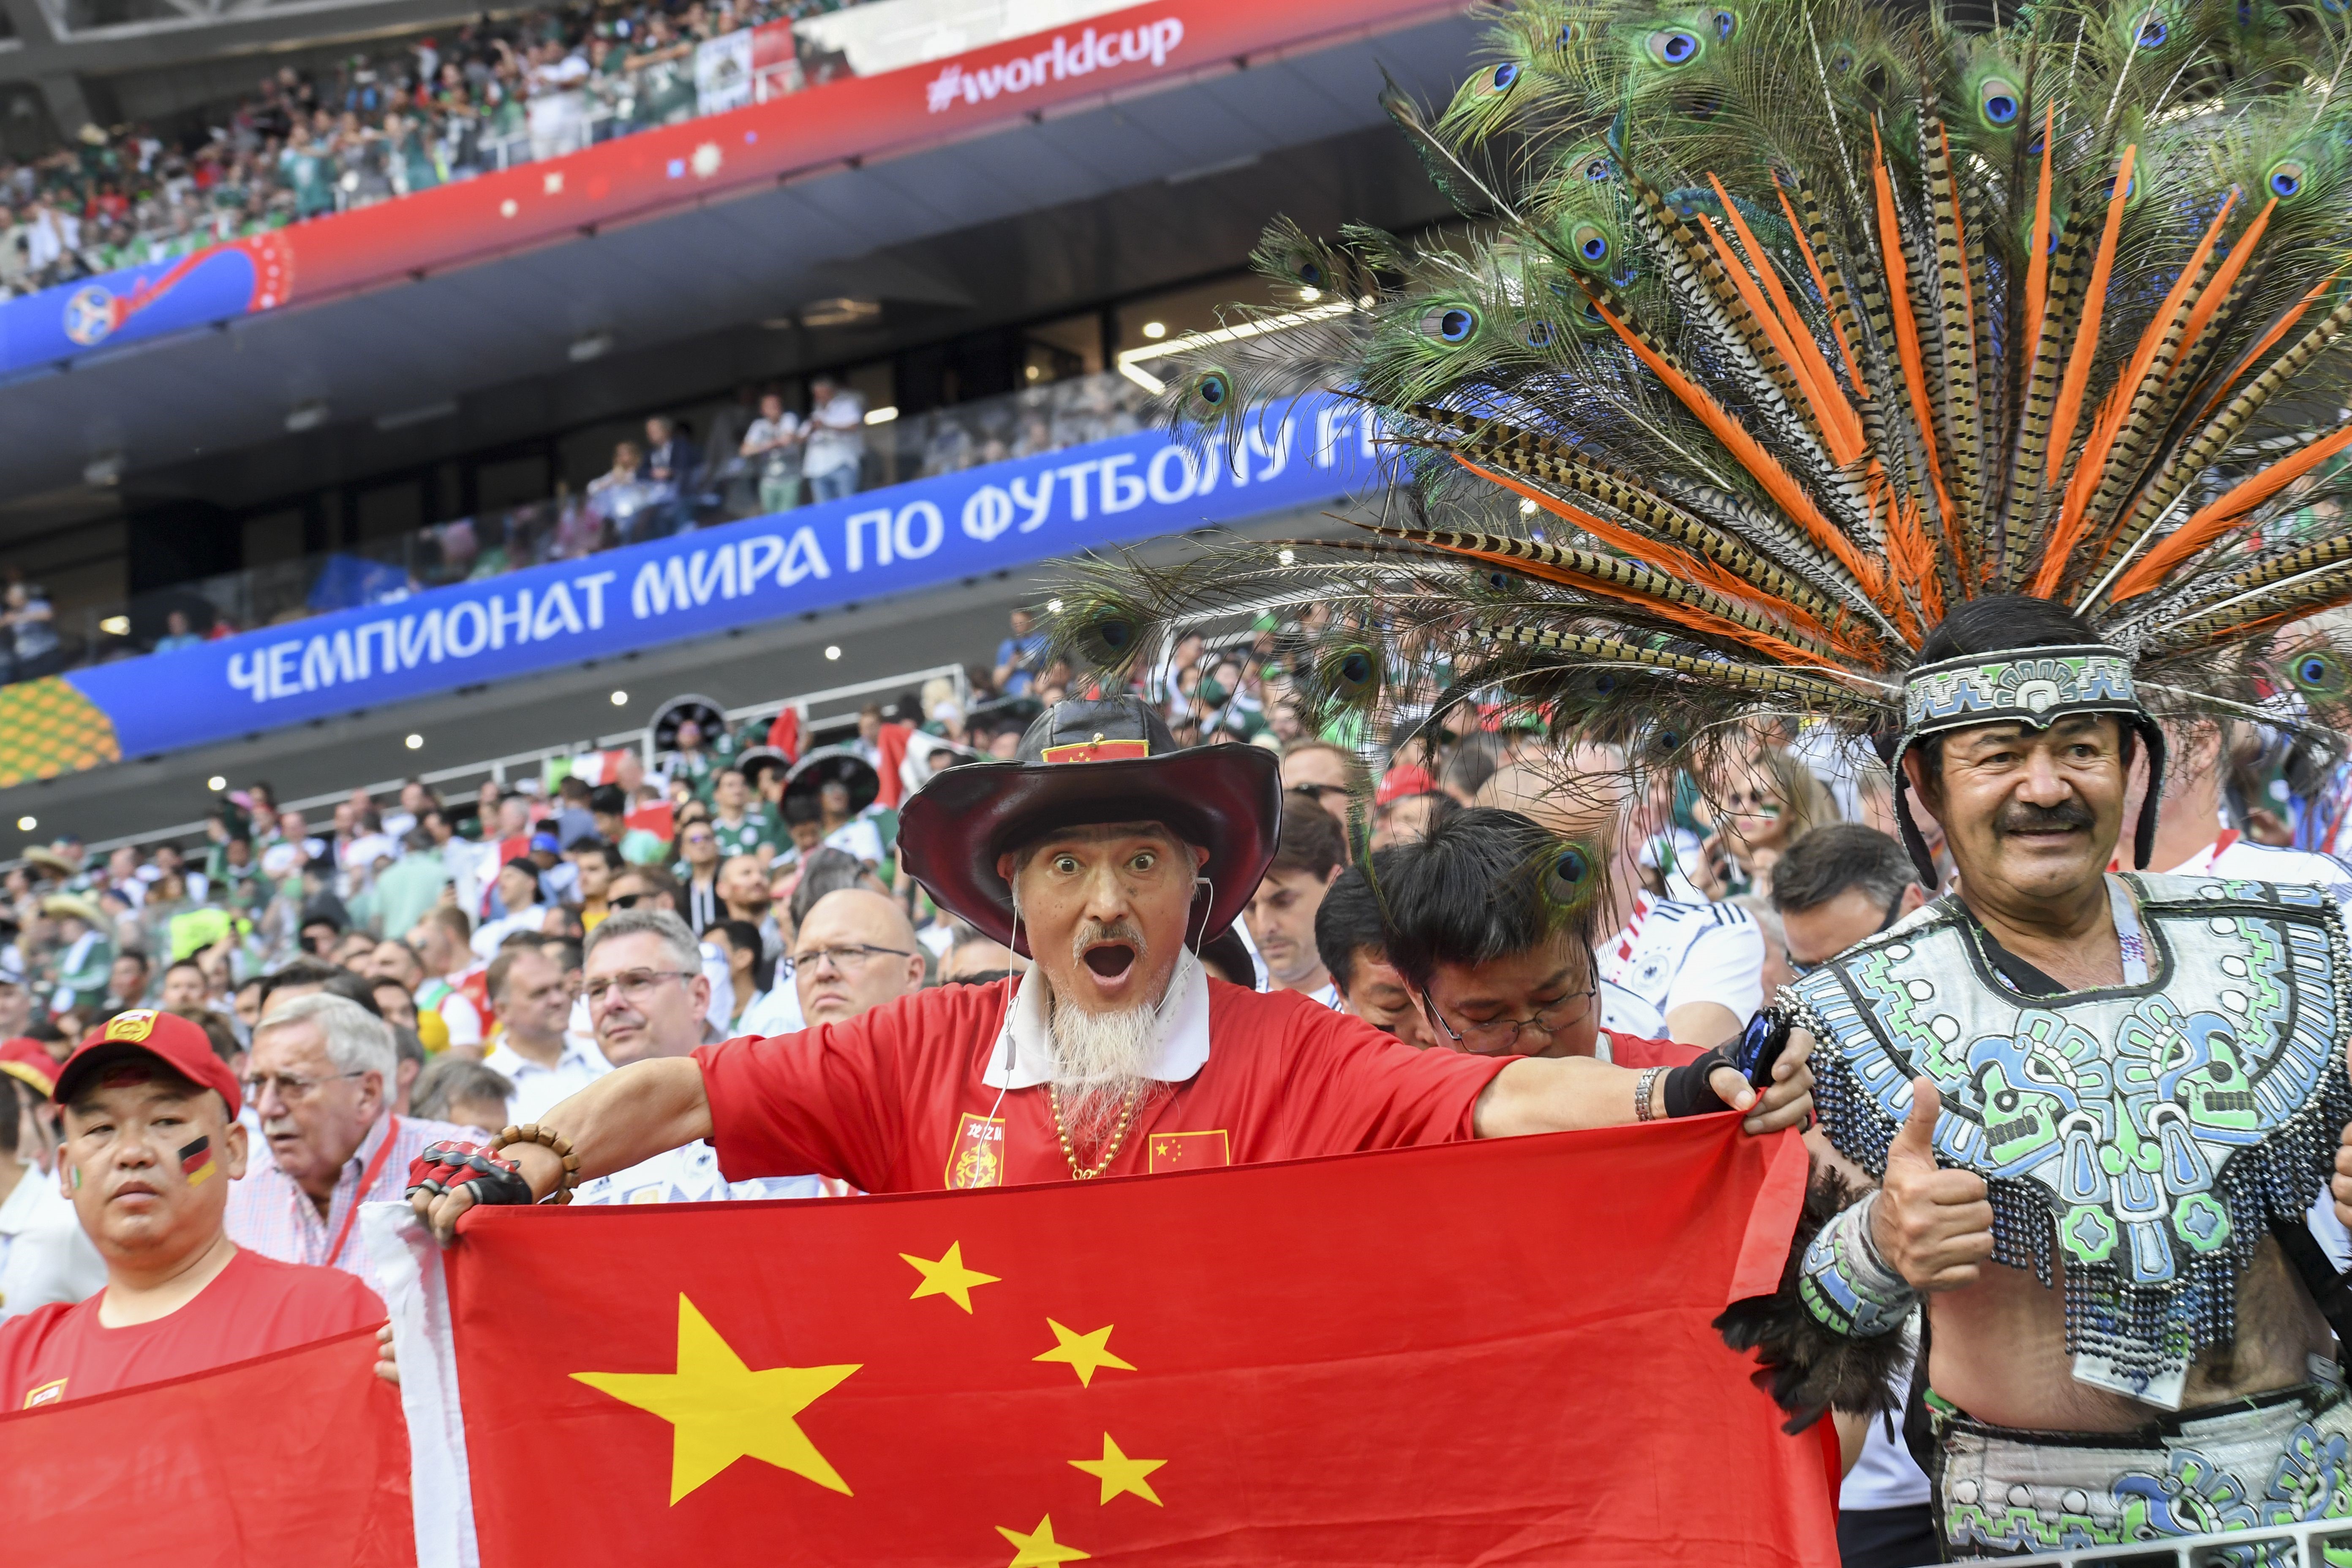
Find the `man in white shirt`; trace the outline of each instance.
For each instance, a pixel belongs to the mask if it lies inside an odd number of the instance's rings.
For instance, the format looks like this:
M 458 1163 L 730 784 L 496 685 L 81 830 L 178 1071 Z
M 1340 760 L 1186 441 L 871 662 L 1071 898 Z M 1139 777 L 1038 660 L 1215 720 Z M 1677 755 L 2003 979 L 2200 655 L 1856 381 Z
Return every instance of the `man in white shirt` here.
M 761 399 L 760 416 L 750 425 L 740 449 L 741 457 L 750 462 L 757 478 L 757 491 L 761 512 L 773 513 L 790 510 L 798 504 L 803 480 L 802 465 L 803 423 L 797 415 L 786 409 L 781 396 L 771 392 Z
M 503 1028 L 500 1037 L 483 1063 L 513 1083 L 509 1111 L 519 1125 L 537 1121 L 541 1113 L 609 1069 L 611 1065 L 599 1051 L 566 1033 L 572 1003 L 562 969 L 540 946 L 524 944 L 503 950 L 490 964 L 488 977 L 491 1004 Z
M 864 451 L 865 401 L 859 394 L 838 385 L 831 377 L 820 376 L 811 384 L 811 406 L 802 465 L 813 501 L 818 502 L 845 498 L 856 492 Z
M 1333 817 L 1304 795 L 1286 795 L 1282 806 L 1278 842 L 1275 858 L 1244 911 L 1245 924 L 1272 981 L 1272 988 L 1302 992 L 1325 1007 L 1340 1007 L 1339 994 L 1319 955 L 1316 939 L 1316 918 L 1325 895 L 1345 866 L 1345 846 L 1341 829 Z
M 78 1302 L 107 1283 L 106 1264 L 79 1225 L 70 1200 L 62 1194 L 56 1173 L 58 1141 L 47 1103 L 52 1092 L 57 1064 L 35 1041 L 16 1037 L 0 1045 L 0 1321 L 52 1302 Z
M 2340 904 L 2352 900 L 2352 868 L 2330 855 L 2255 843 L 2224 824 L 2221 800 L 2229 747 L 2238 730 L 2236 725 L 2215 721 L 2189 727 L 2166 723 L 2168 751 L 2156 838 L 2148 869 L 2171 874 L 2315 886 L 2326 889 Z M 2125 805 L 2126 821 L 2134 821 L 2145 786 L 2145 755 L 2135 761 L 2135 781 Z M 2118 845 L 2118 858 L 2129 854 L 2129 845 Z
M 614 912 L 587 936 L 583 963 L 583 992 L 601 1050 L 615 1066 L 659 1057 L 682 1057 L 719 1035 L 708 1022 L 709 984 L 701 973 L 698 944 L 676 913 L 638 908 Z M 791 1198 L 826 1195 L 828 1186 L 817 1176 L 756 1179 L 730 1184 L 719 1173 L 715 1152 L 707 1142 L 697 1142 L 582 1184 L 575 1192 L 574 1203 L 601 1204 Z
M 1519 811 L 1564 838 L 1599 848 L 1607 866 L 1601 896 L 1610 901 L 1594 928 L 1610 933 L 1596 945 L 1602 1028 L 1645 1039 L 1667 1038 L 1708 1048 L 1735 1037 L 1761 1005 L 1765 940 L 1749 913 L 1733 904 L 1655 900 L 1643 889 L 1638 860 L 1664 813 L 1657 798 L 1629 799 L 1614 749 L 1594 746 L 1570 753 L 1558 774 L 1520 764 L 1500 770 L 1479 790 L 1478 804 Z

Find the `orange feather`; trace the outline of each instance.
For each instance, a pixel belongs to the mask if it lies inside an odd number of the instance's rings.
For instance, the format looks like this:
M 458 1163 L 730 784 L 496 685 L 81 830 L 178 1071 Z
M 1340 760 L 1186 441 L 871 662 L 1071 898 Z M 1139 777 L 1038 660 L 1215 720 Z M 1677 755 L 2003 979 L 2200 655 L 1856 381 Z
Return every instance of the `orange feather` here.
M 2051 244 L 2053 150 L 2054 140 L 2054 104 L 2046 106 L 2042 160 L 2026 279 L 2026 330 L 2024 337 L 2030 358 L 2038 353 L 2046 313 L 2048 259 Z
M 1955 513 L 1943 478 L 1916 320 L 1909 290 L 1907 262 L 1901 243 L 1890 179 L 1874 121 L 1874 177 L 1876 190 L 1880 245 L 1898 353 L 1908 392 L 1910 405 L 1942 515 L 1950 519 Z
M 1807 392 L 1832 457 L 1840 465 L 1853 463 L 1863 453 L 1864 442 L 1859 419 L 1838 385 L 1833 374 L 1742 215 L 1712 172 L 1707 175 L 1742 246 L 1755 261 L 1758 279 L 1773 301 L 1782 331 L 1774 337 Z M 1731 268 L 1745 297 L 1748 293 L 1744 268 Z M 1706 229 L 1720 252 L 1728 250 L 1709 222 Z M 1771 316 L 1759 310 L 1752 298 L 1749 304 L 1771 331 Z
M 1595 298 L 1595 310 L 1626 345 L 1722 444 L 1739 466 L 1760 484 L 1775 503 L 1818 543 L 1832 553 L 1873 601 L 1888 609 L 1883 574 L 1822 512 L 1801 485 L 1779 464 L 1738 420 Z
M 2131 184 L 2137 147 L 2134 144 L 2126 147 L 2108 205 L 2105 222 L 2087 291 L 2086 300 L 2061 387 L 2045 458 L 2045 485 L 2063 468 L 2063 456 L 2072 445 L 2074 430 L 2098 346 L 2100 323 L 2124 207 Z M 2055 590 L 2070 554 L 2053 536 L 2028 591 L 2033 596 L 2049 597 Z
M 2084 513 L 2101 480 L 2106 458 L 2168 330 L 2210 254 L 2238 195 L 2233 189 L 2179 274 L 2158 312 L 2148 321 L 2131 362 L 2110 391 L 2068 488 L 2045 562 L 2053 555 L 2063 560 L 2085 531 L 2089 521 Z
M 2213 279 L 2200 293 L 2197 305 L 2192 310 L 2179 358 L 2176 360 L 2176 371 L 2228 296 L 2261 238 L 2277 202 L 2275 197 L 2269 200 L 2224 257 Z M 2299 305 L 2263 341 L 2264 349 L 2303 311 Z M 2323 284 L 2302 302 L 2305 306 L 2327 286 Z
M 1782 206 L 1793 237 L 1819 293 L 1826 304 L 1831 296 L 1826 278 L 1785 191 L 1776 184 L 1776 193 Z M 1861 374 L 1852 348 L 1833 312 L 1829 319 L 1829 324 L 1853 385 L 1862 396 L 1869 396 L 1868 387 Z
M 2137 562 L 2117 582 L 2110 595 L 2117 603 L 2159 586 L 2168 570 L 2213 542 L 2255 507 L 2352 443 L 2352 425 L 2347 425 L 2294 454 L 2247 478 L 2200 510 Z

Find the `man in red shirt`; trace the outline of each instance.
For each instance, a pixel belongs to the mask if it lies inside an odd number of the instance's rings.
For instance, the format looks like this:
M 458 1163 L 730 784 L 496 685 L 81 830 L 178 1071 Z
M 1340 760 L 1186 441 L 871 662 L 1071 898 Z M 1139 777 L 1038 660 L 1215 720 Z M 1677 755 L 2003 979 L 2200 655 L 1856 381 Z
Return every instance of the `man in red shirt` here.
M 711 1139 L 728 1178 L 816 1172 L 879 1193 L 1091 1178 L 1628 1122 L 1737 1107 L 1756 1132 L 1798 1124 L 1810 1111 L 1810 1072 L 1793 1058 L 1760 1097 L 1716 1057 L 1676 1069 L 1637 1108 L 1637 1073 L 1588 1058 L 1539 1059 L 1416 1050 L 1296 993 L 1259 994 L 1206 979 L 1194 952 L 1203 931 L 1222 931 L 1245 905 L 1272 856 L 1280 803 L 1277 766 L 1259 747 L 1175 748 L 1162 720 L 1139 700 L 1058 703 L 1032 724 L 1013 763 L 969 764 L 936 774 L 904 806 L 899 837 L 906 867 L 942 905 L 1034 962 L 1017 981 L 928 990 L 846 1021 L 771 1039 L 739 1039 L 615 1071 L 561 1103 L 521 1137 L 418 1171 L 414 1201 L 446 1239 L 472 1201 L 530 1202 L 698 1137 Z
M 333 1269 L 281 1264 L 236 1247 L 223 1222 L 228 1187 L 245 1170 L 247 1148 L 237 1083 L 194 1023 L 143 1008 L 119 1014 L 89 1037 L 60 1068 L 52 1096 L 65 1110 L 60 1175 L 84 1230 L 107 1262 L 107 1286 L 79 1304 L 51 1303 L 0 1325 L 0 1412 L 30 1408 L 201 1372 L 383 1321 L 384 1310 L 373 1291 L 352 1276 Z

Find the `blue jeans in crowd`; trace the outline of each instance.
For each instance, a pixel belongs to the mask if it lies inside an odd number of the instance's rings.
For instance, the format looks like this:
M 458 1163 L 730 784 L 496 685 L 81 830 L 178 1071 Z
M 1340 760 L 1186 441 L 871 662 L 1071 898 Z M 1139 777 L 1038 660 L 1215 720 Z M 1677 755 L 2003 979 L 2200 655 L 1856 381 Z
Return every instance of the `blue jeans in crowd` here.
M 858 465 L 845 465 L 828 472 L 806 477 L 812 502 L 817 503 L 848 497 L 857 492 L 859 470 Z

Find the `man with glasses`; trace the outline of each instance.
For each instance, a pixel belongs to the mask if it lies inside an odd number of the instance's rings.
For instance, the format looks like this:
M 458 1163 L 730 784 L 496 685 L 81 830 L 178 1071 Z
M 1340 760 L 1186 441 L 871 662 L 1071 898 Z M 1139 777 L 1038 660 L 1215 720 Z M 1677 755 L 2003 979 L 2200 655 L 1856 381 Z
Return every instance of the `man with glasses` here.
M 1273 858 L 1281 791 L 1272 753 L 1250 745 L 1178 748 L 1164 720 L 1138 698 L 1055 703 L 1029 726 L 1015 761 L 969 764 L 935 774 L 905 805 L 900 846 L 906 868 L 945 908 L 1032 960 L 1016 983 L 940 986 L 794 1035 L 706 1045 L 683 1060 L 635 1060 L 553 1109 L 534 1130 L 566 1146 L 582 1179 L 637 1163 L 684 1140 L 709 1139 L 733 1177 L 818 1173 L 873 1192 L 931 1191 L 1134 1174 L 1605 1125 L 1736 1108 L 1755 1134 L 1790 1127 L 1808 1115 L 1810 1078 L 1800 1051 L 1783 1057 L 1761 1095 L 1717 1058 L 1650 1077 L 1589 1060 L 1539 1060 L 1412 1050 L 1360 1020 L 1291 992 L 1262 994 L 1207 978 L 1195 949 L 1238 917 Z M 551 1144 L 501 1139 L 490 1152 L 456 1151 L 415 1173 L 411 1202 L 446 1242 L 472 1202 L 537 1202 L 570 1183 L 573 1169 Z M 1518 869 L 1546 875 L 1557 857 Z
M 1734 1037 L 1761 1004 L 1766 943 L 1751 915 L 1733 903 L 1679 901 L 1654 896 L 1644 886 L 1640 856 L 1666 818 L 1664 780 L 1637 790 L 1627 785 L 1625 760 L 1615 746 L 1580 745 L 1557 763 L 1516 765 L 1497 771 L 1478 792 L 1478 804 L 1523 814 L 1565 840 L 1593 845 L 1607 862 L 1593 921 L 1601 1026 L 1612 1034 L 1639 1038 L 1667 1038 L 1705 1048 Z
M 642 909 L 614 912 L 586 938 L 583 972 L 583 994 L 599 1049 L 615 1067 L 688 1055 L 719 1036 L 708 1020 L 709 983 L 699 970 L 700 950 L 694 937 L 674 912 Z M 573 1200 L 582 1203 L 639 1203 L 823 1196 L 829 1190 L 816 1176 L 772 1177 L 729 1183 L 719 1170 L 717 1154 L 708 1142 L 697 1141 L 582 1184 Z M 517 1122 L 532 1119 L 516 1112 Z
M 354 1002 L 324 992 L 273 1000 L 255 1031 L 241 1089 L 261 1135 L 242 1177 L 231 1189 L 226 1221 L 229 1236 L 239 1247 L 281 1262 L 334 1267 L 374 1283 L 356 1220 L 359 1204 L 400 1197 L 410 1162 L 432 1142 L 466 1134 L 453 1124 L 396 1115 L 392 1110 L 398 1058 L 391 1027 Z
M 1817 827 L 1791 843 L 1775 868 L 1769 901 L 1782 918 L 1791 971 L 1801 977 L 1859 942 L 1886 931 L 1928 899 L 1908 851 L 1894 837 L 1860 824 L 1842 823 Z M 1834 1412 L 1847 1468 L 1840 1497 L 1839 1534 L 1843 1568 L 1901 1568 L 1937 1560 L 1929 1479 L 1903 1440 L 1901 1415 L 1892 1412 L 1867 1414 Z M 1908 1370 L 1896 1373 L 1897 1382 L 1908 1383 Z
M 911 923 L 896 900 L 861 889 L 844 889 L 826 894 L 811 908 L 782 967 L 790 974 L 806 1026 L 845 1021 L 921 988 L 925 962 Z
M 1473 1055 L 1595 1058 L 1650 1073 L 1691 1063 L 1701 1055 L 1696 1047 L 1605 1028 L 1590 938 L 1594 922 L 1606 918 L 1606 893 L 1596 886 L 1601 858 L 1521 814 L 1486 806 L 1460 811 L 1424 839 L 1386 850 L 1382 863 L 1389 959 L 1413 996 L 1436 1044 Z M 1565 856 L 1578 857 L 1573 873 L 1529 871 Z
M 684 920 L 686 891 L 676 877 L 665 868 L 656 866 L 633 866 L 613 880 L 607 902 L 614 911 L 669 912 Z M 709 984 L 708 1019 L 713 1028 L 724 1032 L 733 1016 L 732 984 L 727 958 L 720 942 L 700 942 L 700 971 Z
M 1791 845 L 1776 867 L 1769 901 L 1783 921 L 1791 972 L 1801 977 L 1862 940 L 1882 933 L 1927 901 L 1928 895 L 1906 849 L 1892 837 L 1858 823 L 1839 823 L 1812 829 Z

